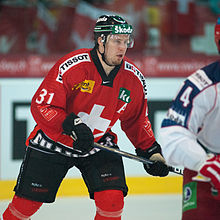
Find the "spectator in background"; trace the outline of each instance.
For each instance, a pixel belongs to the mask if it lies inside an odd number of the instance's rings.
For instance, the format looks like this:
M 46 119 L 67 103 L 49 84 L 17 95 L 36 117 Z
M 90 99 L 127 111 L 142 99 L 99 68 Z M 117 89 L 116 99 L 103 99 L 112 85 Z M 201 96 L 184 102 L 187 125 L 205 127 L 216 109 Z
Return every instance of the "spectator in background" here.
M 75 8 L 79 0 L 63 1 L 39 1 L 33 0 L 25 1 L 21 0 L 19 1 L 3 1 L 1 5 L 0 18 L 0 54 L 23 54 L 32 53 L 47 54 L 56 53 L 63 54 L 70 51 L 73 46 L 71 39 L 72 26 L 75 14 Z
M 23 53 L 27 52 L 26 43 L 27 39 L 29 35 L 33 30 L 34 26 L 33 27 L 36 14 L 36 10 L 34 9 L 34 5 L 30 2 L 18 1 L 20 2 L 15 3 L 15 1 L 9 2 L 11 1 L 5 1 L 1 3 L 0 20 L 0 54 L 17 54 L 22 52 Z

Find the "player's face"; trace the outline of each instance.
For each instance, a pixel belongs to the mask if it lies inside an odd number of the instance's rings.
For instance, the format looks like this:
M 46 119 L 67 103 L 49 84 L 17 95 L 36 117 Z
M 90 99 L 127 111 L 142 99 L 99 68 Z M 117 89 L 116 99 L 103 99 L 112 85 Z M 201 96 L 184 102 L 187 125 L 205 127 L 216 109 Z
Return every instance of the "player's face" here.
M 128 46 L 127 47 L 129 40 L 129 35 L 125 34 L 119 34 L 117 35 L 108 35 L 107 40 L 105 47 L 105 58 L 108 63 L 112 65 L 119 65 L 124 57 L 127 50 Z

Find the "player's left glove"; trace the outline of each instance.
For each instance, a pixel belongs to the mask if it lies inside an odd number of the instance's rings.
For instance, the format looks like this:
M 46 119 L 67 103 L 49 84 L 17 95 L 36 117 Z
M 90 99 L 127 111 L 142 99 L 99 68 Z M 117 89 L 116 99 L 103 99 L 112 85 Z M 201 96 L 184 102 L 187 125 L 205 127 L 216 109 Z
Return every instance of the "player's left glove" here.
M 113 141 L 115 141 L 115 136 L 113 135 L 109 132 L 108 132 L 104 134 L 98 142 L 100 144 L 104 146 L 116 148 L 118 148 L 117 144 Z
M 137 155 L 153 161 L 155 163 L 148 165 L 144 164 L 144 168 L 148 174 L 152 175 L 153 176 L 158 176 L 163 177 L 168 175 L 169 173 L 169 169 L 167 165 L 166 166 L 165 161 L 161 153 L 161 148 L 159 144 L 155 141 L 151 147 L 145 150 L 139 149 L 140 148 L 136 149 L 136 151 Z

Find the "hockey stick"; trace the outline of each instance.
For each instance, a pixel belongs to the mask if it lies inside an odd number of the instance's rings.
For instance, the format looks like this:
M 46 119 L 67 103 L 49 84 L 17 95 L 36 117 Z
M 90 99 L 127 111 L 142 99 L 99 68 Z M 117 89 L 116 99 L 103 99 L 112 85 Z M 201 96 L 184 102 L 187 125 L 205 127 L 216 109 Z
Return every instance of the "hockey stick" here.
M 111 152 L 127 158 L 135 160 L 143 163 L 149 166 L 149 165 L 154 163 L 154 161 L 149 160 L 139 156 L 123 151 L 118 149 L 105 146 L 102 145 L 98 143 L 94 143 L 94 146 L 99 149 Z M 169 166 L 169 171 L 180 175 L 183 175 L 183 170 L 178 168 Z

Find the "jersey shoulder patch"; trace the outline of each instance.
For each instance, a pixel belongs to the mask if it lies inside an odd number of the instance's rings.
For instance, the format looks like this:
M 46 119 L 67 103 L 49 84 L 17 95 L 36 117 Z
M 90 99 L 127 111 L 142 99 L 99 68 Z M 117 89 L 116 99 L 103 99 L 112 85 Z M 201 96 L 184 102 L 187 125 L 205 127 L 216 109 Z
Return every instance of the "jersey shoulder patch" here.
M 193 74 L 188 77 L 188 80 L 192 82 L 200 91 L 213 84 L 218 83 L 220 82 L 220 65 L 219 61 L 212 63 L 198 70 Z
M 143 91 L 146 99 L 147 96 L 147 87 L 145 78 L 141 72 L 135 65 L 130 63 L 127 61 L 125 61 L 124 64 L 124 69 L 133 73 L 138 79 L 141 83 L 143 87 Z
M 57 76 L 56 81 L 60 83 L 63 83 L 63 80 L 62 79 L 65 72 L 66 72 L 73 67 L 83 62 L 91 62 L 91 60 L 89 55 L 90 54 L 86 52 L 84 53 L 76 54 L 68 58 L 63 62 L 59 65 L 59 71 Z
M 207 75 L 205 71 L 201 69 L 198 70 L 194 73 L 188 77 L 188 80 L 197 87 L 200 91 L 204 89 L 210 85 L 212 84 L 212 82 L 208 76 Z

